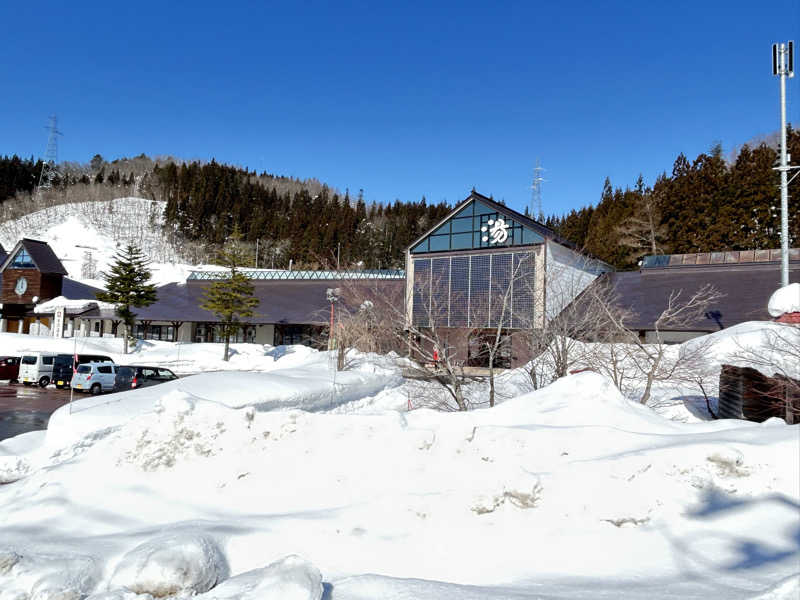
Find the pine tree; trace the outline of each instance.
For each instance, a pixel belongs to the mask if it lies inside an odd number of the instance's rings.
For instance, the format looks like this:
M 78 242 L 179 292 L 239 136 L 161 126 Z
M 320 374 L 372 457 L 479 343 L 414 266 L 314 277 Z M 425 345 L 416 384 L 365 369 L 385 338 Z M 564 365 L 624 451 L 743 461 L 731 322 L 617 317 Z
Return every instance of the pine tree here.
M 124 335 L 124 354 L 128 353 L 128 337 L 133 328 L 136 314 L 130 309 L 149 306 L 157 300 L 157 293 L 154 285 L 149 282 L 151 275 L 148 267 L 149 262 L 136 245 L 129 244 L 124 251 L 117 253 L 109 272 L 103 274 L 106 284 L 106 291 L 95 294 L 98 300 L 116 304 L 116 313 L 123 322 L 125 328 Z
M 229 346 L 231 336 L 236 334 L 243 325 L 242 319 L 255 316 L 254 308 L 259 304 L 259 300 L 254 296 L 254 289 L 249 279 L 238 270 L 250 262 L 250 256 L 241 243 L 241 237 L 237 228 L 232 235 L 227 247 L 220 252 L 219 261 L 230 270 L 230 277 L 213 283 L 205 290 L 203 303 L 199 306 L 204 309 L 214 313 L 220 320 L 224 342 L 224 350 L 223 361 L 229 361 Z

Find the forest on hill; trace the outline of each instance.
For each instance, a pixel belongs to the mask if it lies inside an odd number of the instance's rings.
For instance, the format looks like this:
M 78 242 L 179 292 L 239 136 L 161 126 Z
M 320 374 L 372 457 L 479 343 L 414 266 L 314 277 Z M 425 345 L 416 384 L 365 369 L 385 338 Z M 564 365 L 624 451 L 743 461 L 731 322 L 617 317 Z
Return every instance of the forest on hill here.
M 691 161 L 681 153 L 675 160 L 671 174 L 662 174 L 652 186 L 646 186 L 640 176 L 632 187 L 616 188 L 606 178 L 599 203 L 570 211 L 567 215 L 546 217 L 544 223 L 577 246 L 620 269 L 634 268 L 643 255 L 776 248 L 780 248 L 780 176 L 774 168 L 778 164 L 779 152 L 764 141 L 752 147 L 746 144 L 727 161 L 718 143 Z M 799 178 L 790 185 L 789 218 L 790 240 L 795 247 L 800 239 Z M 789 128 L 787 146 L 795 165 L 800 157 L 800 132 Z
M 42 161 L 0 155 L 0 222 L 53 204 L 136 196 L 164 201 L 167 233 L 175 243 L 204 249 L 198 260 L 212 261 L 215 251 L 236 231 L 253 246 L 259 266 L 285 268 L 290 264 L 311 268 L 339 264 L 344 268 L 402 268 L 405 248 L 452 209 L 447 203 L 429 204 L 425 200 L 385 204 L 365 203 L 362 190 L 354 196 L 334 190 L 316 179 L 294 179 L 212 162 L 188 162 L 169 157 L 150 158 L 144 155 L 108 161 L 98 154 L 87 164 L 61 163 L 50 188 L 35 195 Z M 615 187 L 606 179 L 598 204 L 543 218 L 543 223 L 582 249 L 620 269 L 634 268 L 642 255 L 780 247 L 779 173 L 774 170 L 779 156 L 773 144 L 762 142 L 744 146 L 726 160 L 718 143 L 691 161 L 682 154 L 675 159 L 671 174 L 664 173 L 649 187 L 640 176 L 633 186 Z M 800 209 L 791 196 L 800 190 L 799 178 L 790 187 L 790 237 L 794 246 L 800 238 Z M 800 132 L 789 130 L 787 147 L 791 155 L 800 159 Z

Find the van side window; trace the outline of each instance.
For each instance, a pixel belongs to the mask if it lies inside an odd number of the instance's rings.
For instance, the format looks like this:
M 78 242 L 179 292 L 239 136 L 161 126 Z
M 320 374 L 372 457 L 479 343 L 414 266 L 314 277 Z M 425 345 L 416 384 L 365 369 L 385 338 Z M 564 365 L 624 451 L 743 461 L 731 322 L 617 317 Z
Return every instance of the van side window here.
M 22 359 L 22 364 L 29 365 L 36 365 L 37 363 L 37 357 L 35 356 L 24 356 Z
M 106 374 L 111 374 L 112 370 L 110 366 L 100 366 L 98 367 L 97 368 L 98 372 Z
M 45 365 L 52 365 L 53 363 L 54 357 L 50 356 L 43 356 L 42 359 L 42 363 Z

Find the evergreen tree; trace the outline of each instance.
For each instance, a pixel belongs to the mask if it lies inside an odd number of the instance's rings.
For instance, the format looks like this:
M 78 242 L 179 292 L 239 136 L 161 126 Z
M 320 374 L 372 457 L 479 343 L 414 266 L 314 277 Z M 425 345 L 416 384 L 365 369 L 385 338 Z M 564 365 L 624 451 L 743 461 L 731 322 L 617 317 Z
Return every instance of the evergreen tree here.
M 224 351 L 223 360 L 228 361 L 230 338 L 238 332 L 243 325 L 242 319 L 255 316 L 254 308 L 260 303 L 254 295 L 254 287 L 246 276 L 241 273 L 240 268 L 250 263 L 250 255 L 241 244 L 241 235 L 235 230 L 227 247 L 220 252 L 220 262 L 230 270 L 230 277 L 213 283 L 206 289 L 201 307 L 213 313 L 220 319 L 224 343 Z
M 157 293 L 154 285 L 149 282 L 151 275 L 148 267 L 150 263 L 136 246 L 129 244 L 125 249 L 117 254 L 109 272 L 103 274 L 106 284 L 106 291 L 95 294 L 98 300 L 116 304 L 116 313 L 123 322 L 125 328 L 124 335 L 124 354 L 128 353 L 128 338 L 133 329 L 136 315 L 131 308 L 139 308 L 151 305 L 157 300 Z

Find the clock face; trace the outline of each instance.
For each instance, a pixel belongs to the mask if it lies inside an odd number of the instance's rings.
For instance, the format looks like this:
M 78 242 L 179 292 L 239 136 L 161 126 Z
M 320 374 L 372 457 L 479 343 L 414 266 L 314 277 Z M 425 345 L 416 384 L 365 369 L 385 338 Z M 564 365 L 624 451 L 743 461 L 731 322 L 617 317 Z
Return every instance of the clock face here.
M 16 294 L 22 296 L 26 292 L 28 284 L 25 277 L 21 277 L 16 281 L 15 292 Z

